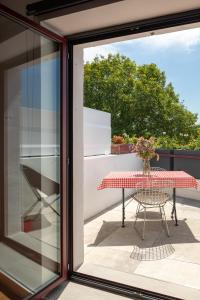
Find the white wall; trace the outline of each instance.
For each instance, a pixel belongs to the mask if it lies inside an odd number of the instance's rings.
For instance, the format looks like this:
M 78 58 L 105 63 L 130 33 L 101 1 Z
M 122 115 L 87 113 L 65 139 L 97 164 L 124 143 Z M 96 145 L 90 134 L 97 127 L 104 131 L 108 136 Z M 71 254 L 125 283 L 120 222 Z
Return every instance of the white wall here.
M 98 155 L 103 154 L 110 154 L 111 152 L 111 114 L 109 113 L 93 109 L 84 107 L 83 113 L 83 117 L 84 139 L 84 156 Z
M 126 171 L 141 170 L 142 166 L 142 162 L 136 155 L 131 153 L 132 154 L 112 155 L 107 155 L 87 157 L 84 158 L 84 221 L 94 216 L 98 213 L 108 208 L 114 204 L 119 202 L 122 198 L 122 189 L 111 189 L 97 190 L 97 186 L 101 183 L 101 181 L 109 172 L 114 171 Z M 130 194 L 134 190 L 125 190 L 126 195 Z
M 74 247 L 73 257 L 74 269 L 77 269 L 81 265 L 84 260 L 84 236 L 83 205 L 83 159 L 84 155 L 83 130 L 83 52 L 81 46 L 75 46 L 74 49 L 73 75 L 74 80 L 73 81 L 73 249 Z

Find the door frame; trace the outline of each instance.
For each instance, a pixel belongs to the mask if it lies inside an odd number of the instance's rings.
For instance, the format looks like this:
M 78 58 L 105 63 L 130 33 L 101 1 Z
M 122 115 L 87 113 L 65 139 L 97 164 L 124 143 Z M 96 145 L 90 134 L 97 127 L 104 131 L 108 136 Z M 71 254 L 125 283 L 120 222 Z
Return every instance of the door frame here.
M 61 212 L 60 219 L 61 217 L 61 233 L 60 231 L 61 239 L 60 249 L 61 257 L 60 262 L 61 270 L 59 278 L 49 284 L 37 293 L 32 296 L 31 299 L 41 299 L 53 289 L 69 278 L 68 265 L 68 219 L 68 175 L 68 146 L 69 142 L 68 127 L 68 116 L 69 112 L 68 107 L 68 99 L 67 82 L 68 78 L 67 69 L 67 53 L 68 55 L 67 41 L 66 37 L 61 36 L 43 27 L 31 20 L 23 16 L 8 8 L 2 4 L 0 4 L 0 15 L 1 15 L 23 26 L 28 29 L 33 31 L 49 39 L 58 43 L 60 48 L 61 67 L 60 74 L 61 81 L 60 84 L 60 99 L 61 103 L 60 116 L 60 178 Z
M 69 158 L 70 156 L 69 191 L 70 195 L 69 206 L 69 221 L 70 223 L 69 242 L 70 247 L 69 252 L 69 260 L 70 280 L 78 283 L 127 297 L 134 297 L 134 299 L 165 300 L 182 300 L 178 298 L 147 290 L 117 282 L 74 271 L 73 266 L 73 237 L 74 233 L 73 228 L 73 102 L 73 50 L 74 46 L 103 40 L 142 33 L 184 25 L 196 23 L 200 23 L 200 9 L 193 10 L 157 17 L 124 24 L 109 27 L 75 34 L 67 37 L 68 39 L 69 59 L 68 63 L 69 85 L 69 92 L 70 102 L 69 109 L 70 113 L 69 126 L 70 130 L 69 134 L 70 138 Z

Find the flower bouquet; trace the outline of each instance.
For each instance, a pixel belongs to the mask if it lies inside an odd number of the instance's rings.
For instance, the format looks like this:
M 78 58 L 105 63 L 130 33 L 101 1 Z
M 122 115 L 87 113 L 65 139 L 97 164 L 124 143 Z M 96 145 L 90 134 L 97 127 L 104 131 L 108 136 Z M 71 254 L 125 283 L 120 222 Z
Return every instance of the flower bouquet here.
M 143 160 L 143 175 L 150 175 L 150 160 L 155 157 L 156 157 L 157 160 L 159 160 L 159 156 L 155 151 L 155 138 L 153 137 L 148 138 L 150 139 L 146 139 L 143 137 L 139 137 L 136 144 L 133 148 L 132 152 L 136 152 L 139 157 Z

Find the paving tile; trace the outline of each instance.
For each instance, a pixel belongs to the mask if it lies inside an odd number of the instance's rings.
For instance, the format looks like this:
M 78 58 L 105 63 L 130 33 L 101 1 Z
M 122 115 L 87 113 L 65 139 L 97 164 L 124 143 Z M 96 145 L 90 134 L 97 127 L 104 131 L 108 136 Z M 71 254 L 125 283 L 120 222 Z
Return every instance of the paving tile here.
M 125 228 L 121 228 L 121 205 L 116 206 L 92 221 L 85 226 L 85 242 L 92 241 L 90 244 L 85 243 L 86 252 L 84 265 L 90 265 L 92 271 L 92 266 L 98 270 L 102 267 L 109 272 L 120 272 L 125 274 L 131 276 L 133 281 L 140 276 L 154 282 L 154 279 L 161 287 L 160 292 L 168 285 L 174 288 L 174 293 L 177 293 L 176 289 L 186 289 L 187 293 L 187 299 L 192 299 L 193 292 L 196 293 L 199 288 L 200 276 L 200 201 L 187 199 L 177 198 L 177 210 L 179 226 L 175 226 L 174 222 L 171 218 L 172 203 L 170 201 L 165 207 L 168 225 L 170 230 L 170 237 L 167 237 L 165 230 L 159 220 L 160 216 L 157 209 L 152 209 L 147 212 L 147 217 L 145 235 L 145 241 L 141 240 L 140 235 L 142 231 L 143 221 L 143 213 L 139 213 L 136 230 L 133 225 L 135 218 L 136 205 L 135 201 L 130 202 L 126 209 L 126 213 Z M 156 249 L 159 247 L 168 247 L 173 250 L 163 259 L 156 259 L 152 261 L 140 261 L 134 256 L 130 257 L 135 246 L 140 250 L 151 249 Z M 123 277 L 122 282 L 127 277 Z M 200 293 L 198 298 L 200 299 Z
M 131 251 L 121 250 L 118 249 L 117 252 L 114 248 L 106 247 L 101 247 L 103 248 L 96 247 L 98 248 L 93 248 L 89 253 L 89 254 L 85 256 L 85 263 L 88 263 L 102 266 L 113 269 L 113 270 L 117 270 L 125 272 L 133 273 L 135 269 L 139 262 L 140 261 L 135 261 L 130 258 Z
M 137 274 L 164 281 L 170 282 L 189 287 L 197 289 L 199 289 L 200 277 L 200 265 L 185 262 L 166 258 L 168 259 L 153 261 L 142 261 L 138 266 L 135 271 L 135 274 Z
M 200 299 L 200 290 L 195 289 L 183 286 L 184 285 L 178 285 L 174 283 L 163 281 L 148 277 L 135 274 L 126 273 L 101 266 L 92 264 L 84 264 L 80 267 L 79 271 L 86 274 L 93 275 L 93 276 L 110 280 L 111 279 L 116 282 L 122 283 L 151 291 L 168 295 L 186 300 L 195 300 Z

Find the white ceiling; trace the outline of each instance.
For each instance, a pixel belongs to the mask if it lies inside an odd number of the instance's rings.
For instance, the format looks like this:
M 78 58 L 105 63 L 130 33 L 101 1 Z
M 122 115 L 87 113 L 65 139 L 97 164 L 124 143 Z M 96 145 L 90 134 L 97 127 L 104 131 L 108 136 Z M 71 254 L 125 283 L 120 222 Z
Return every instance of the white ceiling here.
M 83 11 L 51 19 L 43 21 L 43 25 L 48 27 L 63 35 L 68 35 L 76 33 L 110 26 L 120 24 L 131 22 L 164 15 L 185 11 L 200 8 L 200 0 L 126 0 L 119 2 Z

